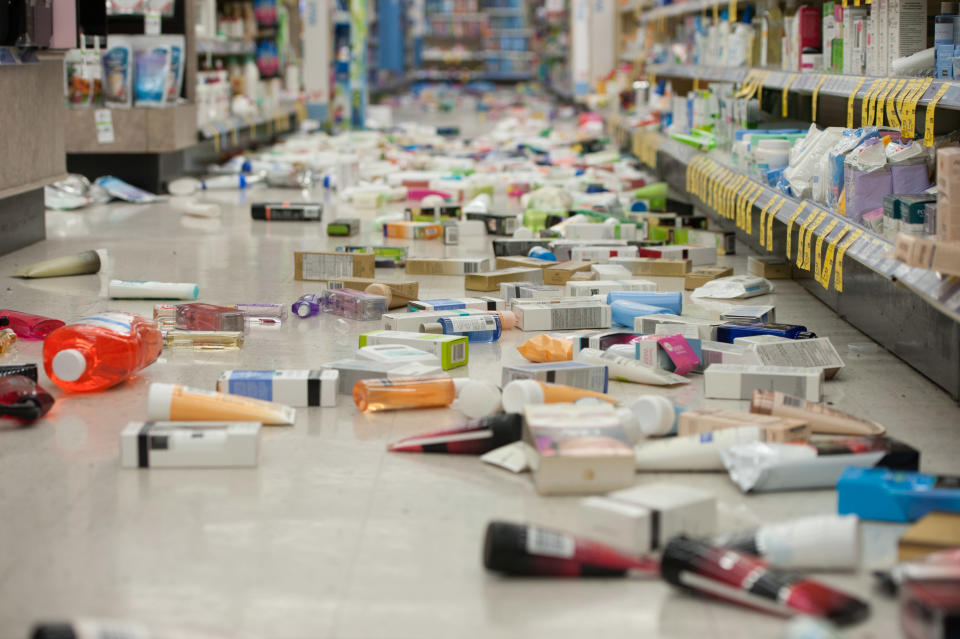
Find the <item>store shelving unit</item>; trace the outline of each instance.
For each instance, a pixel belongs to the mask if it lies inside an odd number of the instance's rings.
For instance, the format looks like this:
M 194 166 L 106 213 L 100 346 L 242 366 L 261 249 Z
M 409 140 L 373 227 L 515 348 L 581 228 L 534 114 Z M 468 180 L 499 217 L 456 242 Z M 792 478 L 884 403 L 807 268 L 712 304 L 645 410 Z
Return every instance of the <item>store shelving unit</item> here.
M 486 70 L 493 77 L 502 74 L 530 79 L 534 55 L 531 48 L 534 31 L 530 26 L 530 8 L 526 0 L 482 0 L 482 12 L 488 17 L 488 31 L 484 39 Z
M 569 102 L 573 97 L 569 55 L 570 51 L 569 16 L 570 4 L 569 0 L 556 0 L 546 1 L 542 0 L 535 5 L 536 49 L 538 58 L 537 77 L 549 91 L 562 100 Z

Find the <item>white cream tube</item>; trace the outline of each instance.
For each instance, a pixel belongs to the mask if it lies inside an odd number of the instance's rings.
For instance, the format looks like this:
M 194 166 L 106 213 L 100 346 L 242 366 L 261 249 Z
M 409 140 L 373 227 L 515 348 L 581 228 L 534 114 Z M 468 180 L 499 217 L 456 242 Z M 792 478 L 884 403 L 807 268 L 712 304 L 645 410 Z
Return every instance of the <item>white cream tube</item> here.
M 183 283 L 148 281 L 138 281 L 110 280 L 108 294 L 111 299 L 157 299 L 190 300 L 198 299 L 199 287 L 196 283 Z
M 761 430 L 754 426 L 745 426 L 689 436 L 673 437 L 647 440 L 636 447 L 637 469 L 641 471 L 721 471 L 725 468 L 719 452 L 735 444 L 760 441 L 762 436 Z
M 579 351 L 575 356 L 576 360 L 592 364 L 608 366 L 609 372 L 609 378 L 623 381 L 661 386 L 690 383 L 688 379 L 670 372 L 645 366 L 638 360 L 621 357 L 608 351 L 602 351 L 598 349 L 587 348 Z

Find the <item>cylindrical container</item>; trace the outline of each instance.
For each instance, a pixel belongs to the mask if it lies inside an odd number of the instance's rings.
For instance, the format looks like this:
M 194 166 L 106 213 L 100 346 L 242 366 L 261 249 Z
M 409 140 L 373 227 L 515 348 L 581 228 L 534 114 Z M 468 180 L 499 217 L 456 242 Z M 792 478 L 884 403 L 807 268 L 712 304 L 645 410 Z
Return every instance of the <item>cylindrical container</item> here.
M 636 447 L 637 469 L 642 472 L 651 471 L 723 471 L 724 467 L 720 452 L 736 444 L 755 442 L 760 441 L 762 433 L 756 426 L 743 426 L 712 432 L 709 437 L 697 435 L 672 437 L 648 441 Z
M 782 572 L 771 569 L 760 559 L 728 549 L 685 537 L 675 537 L 664 550 L 660 566 L 660 574 L 664 580 L 682 589 L 740 604 L 758 610 L 783 616 L 792 616 L 799 613 L 817 617 L 823 617 L 838 625 L 849 625 L 863 620 L 869 613 L 869 604 L 819 582 L 803 578 L 795 573 Z
M 553 261 L 557 261 L 556 255 L 545 247 L 539 246 L 533 246 L 528 253 L 528 257 Z
M 426 408 L 449 406 L 456 397 L 456 387 L 452 378 L 435 378 L 391 380 L 385 379 L 366 379 L 357 381 L 353 389 L 353 398 L 358 409 L 362 411 L 375 411 Z
M 576 355 L 576 360 L 599 365 L 607 366 L 610 378 L 622 381 L 655 385 L 669 385 L 690 383 L 686 378 L 664 370 L 651 368 L 645 365 L 638 360 L 621 357 L 609 351 L 601 351 L 597 349 L 586 348 L 580 350 Z
M 7 328 L 11 329 L 19 338 L 33 340 L 43 340 L 53 331 L 65 325 L 64 321 L 12 310 L 0 310 L 0 317 L 8 317 Z
M 728 547 L 761 557 L 777 568 L 804 570 L 831 570 L 856 569 L 860 563 L 859 520 L 855 515 L 839 515 L 829 514 L 801 518 L 779 523 L 764 525 L 758 528 L 720 537 L 713 541 L 718 545 Z
M 682 293 L 676 292 L 634 291 L 613 291 L 607 294 L 607 304 L 611 304 L 615 301 L 622 300 L 664 308 L 670 313 L 677 315 L 682 315 Z
M 54 404 L 54 400 L 52 396 L 36 384 L 34 380 L 22 375 L 0 376 L 0 418 L 7 417 L 26 423 L 32 422 L 46 414 Z
M 488 343 L 496 341 L 500 338 L 502 330 L 499 315 L 493 314 L 475 315 L 437 318 L 436 322 L 425 323 L 421 327 L 421 332 L 428 333 L 466 336 L 470 342 L 481 343 Z
M 658 395 L 643 395 L 633 400 L 625 407 L 630 413 L 631 425 L 635 427 L 643 437 L 673 435 L 677 433 L 677 423 L 678 415 L 683 412 L 682 408 L 676 406 L 668 398 Z
M 523 428 L 523 417 L 519 414 L 501 413 L 473 420 L 461 427 L 434 431 L 403 439 L 389 445 L 388 450 L 396 452 L 411 452 L 479 455 L 521 440 Z
M 563 577 L 623 577 L 632 572 L 649 573 L 656 571 L 657 562 L 652 559 L 631 557 L 603 544 L 586 540 L 561 532 L 536 526 L 494 521 L 488 524 L 484 540 L 483 559 L 485 568 L 491 571 L 514 576 Z
M 763 139 L 758 141 L 753 153 L 757 168 L 763 176 L 768 171 L 788 166 L 789 162 L 789 155 L 791 144 L 789 140 L 779 139 Z
M 458 410 L 470 419 L 478 419 L 502 411 L 501 390 L 494 384 L 484 380 L 475 380 L 468 378 L 454 378 L 457 394 L 456 398 L 450 407 Z
M 148 392 L 147 405 L 147 419 L 158 421 L 257 421 L 267 425 L 289 425 L 294 423 L 296 413 L 294 409 L 283 404 L 237 395 L 191 388 L 179 385 L 160 383 L 152 383 Z
M 101 267 L 101 257 L 98 251 L 90 250 L 75 254 L 54 258 L 30 265 L 14 272 L 14 276 L 26 278 L 40 278 L 79 275 L 97 273 Z
M 62 389 L 73 392 L 103 390 L 124 381 L 155 361 L 160 355 L 162 348 L 162 336 L 160 330 L 149 320 L 141 316 L 127 313 L 109 312 L 85 318 L 64 326 L 50 333 L 43 345 L 44 368 L 49 378 Z
M 633 328 L 635 318 L 648 315 L 665 314 L 671 314 L 670 309 L 632 301 L 628 300 L 615 300 L 610 304 L 611 310 L 611 318 L 613 323 L 623 327 Z
M 245 325 L 243 312 L 233 307 L 225 307 L 202 303 L 177 304 L 176 311 L 176 321 L 175 325 L 177 329 L 196 331 L 244 331 Z
M 801 419 L 808 422 L 812 432 L 819 434 L 856 435 L 881 435 L 885 433 L 885 427 L 875 422 L 852 415 L 820 403 L 813 402 L 777 391 L 767 390 L 754 390 L 749 412 L 787 418 Z
M 525 405 L 530 405 L 550 403 L 566 403 L 589 397 L 615 404 L 617 400 L 605 394 L 565 385 L 546 383 L 531 379 L 523 379 L 510 382 L 503 388 L 503 407 L 506 412 L 515 413 L 521 413 Z
M 111 299 L 157 299 L 190 300 L 198 299 L 199 287 L 196 283 L 183 283 L 148 281 L 136 281 L 110 280 L 108 292 Z

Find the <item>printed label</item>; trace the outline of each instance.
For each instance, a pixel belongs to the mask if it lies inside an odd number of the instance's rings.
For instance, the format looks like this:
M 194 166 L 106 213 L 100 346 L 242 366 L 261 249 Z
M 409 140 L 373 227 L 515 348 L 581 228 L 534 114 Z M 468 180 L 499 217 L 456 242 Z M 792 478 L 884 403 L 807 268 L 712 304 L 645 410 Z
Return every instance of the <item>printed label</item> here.
M 575 543 L 572 537 L 546 529 L 530 526 L 527 531 L 526 547 L 528 554 L 562 558 L 573 558 L 575 550 Z
M 108 312 L 89 317 L 83 318 L 70 324 L 83 324 L 97 326 L 124 335 L 130 335 L 132 331 L 131 325 L 134 318 L 133 314 Z
M 467 344 L 461 341 L 460 343 L 454 344 L 451 349 L 451 356 L 450 361 L 452 365 L 466 360 L 466 352 Z
M 94 114 L 97 133 L 97 140 L 99 144 L 112 144 L 115 140 L 114 129 L 112 119 L 112 111 L 109 109 L 97 109 Z
M 353 256 L 347 254 L 341 255 L 306 253 L 301 255 L 301 263 L 302 279 L 307 280 L 325 280 L 353 276 Z
M 491 331 L 496 329 L 496 320 L 494 315 L 480 315 L 473 316 L 446 318 L 450 323 L 452 331 L 459 333 L 479 331 Z
M 604 316 L 604 307 L 585 307 L 572 307 L 556 309 L 551 309 L 551 330 L 569 330 L 585 328 L 595 328 L 600 327 L 603 322 Z

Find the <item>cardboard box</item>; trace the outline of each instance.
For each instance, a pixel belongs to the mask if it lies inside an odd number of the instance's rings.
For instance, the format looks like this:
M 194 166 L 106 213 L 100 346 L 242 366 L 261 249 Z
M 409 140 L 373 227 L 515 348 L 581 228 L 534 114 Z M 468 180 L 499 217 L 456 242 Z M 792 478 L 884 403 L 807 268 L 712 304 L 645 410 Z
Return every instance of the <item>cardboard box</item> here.
M 459 298 L 436 298 L 432 299 L 411 301 L 408 306 L 410 311 L 416 311 L 429 310 L 433 311 L 444 310 L 473 309 L 481 311 L 498 310 L 506 310 L 507 305 L 505 300 L 501 298 L 491 297 L 463 297 Z
M 537 492 L 544 495 L 599 493 L 632 485 L 635 480 L 635 452 L 612 405 L 596 405 L 544 404 L 525 406 L 524 411 L 524 441 Z
M 715 399 L 751 399 L 754 390 L 762 389 L 779 391 L 804 398 L 808 401 L 821 402 L 824 377 L 823 369 L 819 368 L 764 366 L 713 364 L 704 370 L 704 397 Z
M 361 334 L 359 340 L 359 347 L 376 344 L 404 344 L 434 354 L 440 359 L 443 370 L 447 370 L 467 364 L 469 353 L 467 336 L 378 330 Z
M 578 246 L 570 248 L 570 259 L 578 261 L 584 260 L 596 262 L 603 264 L 609 262 L 611 258 L 622 256 L 629 257 L 636 257 L 640 249 L 635 246 Z
M 926 515 L 916 522 L 903 534 L 898 543 L 898 560 L 903 561 L 911 561 L 922 560 L 930 553 L 949 550 L 960 546 L 960 514 L 944 512 L 931 512 Z
M 589 271 L 579 271 L 572 274 L 567 282 L 577 282 L 596 281 L 598 278 L 596 273 L 592 269 Z
M 673 260 L 690 260 L 693 267 L 716 264 L 717 260 L 717 252 L 715 248 L 689 245 L 666 245 L 664 246 L 648 247 L 640 248 L 638 256 L 642 257 Z
M 501 283 L 510 282 L 527 281 L 537 283 L 543 283 L 543 269 L 528 267 L 514 267 L 482 273 L 470 273 L 465 275 L 464 286 L 466 290 L 487 291 L 497 291 Z
M 512 236 L 520 224 L 516 214 L 499 213 L 489 212 L 485 213 L 473 212 L 466 212 L 465 219 L 473 221 L 479 221 L 485 224 L 488 235 Z
M 508 282 L 500 284 L 500 297 L 504 299 L 508 303 L 515 299 L 542 300 L 553 300 L 561 297 L 563 290 L 559 287 L 539 284 L 535 284 L 528 282 Z
M 756 323 L 774 323 L 776 320 L 775 307 L 771 305 L 746 305 L 742 306 L 737 306 L 720 314 L 720 319 L 724 321 L 734 321 L 747 320 Z
M 440 239 L 443 235 L 443 228 L 441 224 L 426 222 L 400 221 L 386 222 L 383 226 L 383 237 L 402 239 L 427 240 Z
M 501 387 L 517 379 L 533 379 L 544 382 L 567 385 L 606 394 L 608 386 L 608 368 L 604 365 L 598 365 L 575 361 L 564 361 L 533 364 L 505 365 L 502 368 Z
M 296 251 L 294 255 L 294 279 L 298 281 L 319 281 L 340 280 L 344 278 L 374 278 L 375 272 L 375 255 L 367 253 L 324 252 L 304 252 Z
M 701 341 L 703 367 L 706 368 L 714 364 L 744 364 L 743 360 L 746 350 L 745 346 L 714 341 Z
M 613 291 L 656 291 L 658 286 L 654 283 L 646 280 L 595 280 L 586 282 L 574 281 L 568 281 L 565 287 L 567 295 L 573 297 L 599 295 L 604 296 Z
M 409 207 L 405 208 L 404 213 L 405 219 L 410 221 L 429 222 L 437 222 L 436 218 L 439 217 L 441 222 L 444 220 L 459 220 L 461 217 L 461 206 L 456 204 L 447 204 L 437 207 Z
M 499 270 L 514 267 L 529 267 L 545 269 L 556 266 L 558 263 L 552 260 L 546 260 L 537 258 L 518 256 L 508 256 L 504 257 L 497 257 L 495 261 L 495 268 Z
M 610 263 L 624 266 L 634 275 L 673 277 L 684 277 L 691 269 L 691 262 L 685 259 L 677 260 L 652 258 L 648 257 L 616 257 L 610 259 Z
M 420 332 L 420 328 L 422 324 L 435 322 L 439 317 L 454 317 L 463 315 L 465 311 L 463 308 L 458 310 L 420 310 L 408 312 L 387 313 L 382 315 L 383 329 L 393 331 Z
M 592 262 L 588 261 L 567 261 L 565 262 L 555 262 L 551 265 L 545 268 L 543 274 L 543 280 L 545 284 L 556 285 L 563 285 L 572 278 L 574 274 L 583 273 L 590 273 Z
M 823 370 L 825 379 L 832 379 L 845 364 L 828 338 L 813 338 L 815 339 L 792 340 L 788 339 L 776 340 L 761 340 L 747 343 L 745 354 L 743 364 L 757 364 L 763 366 L 819 368 Z M 736 338 L 733 342 L 740 343 L 745 338 Z M 769 338 L 774 336 L 756 336 Z
M 489 258 L 406 258 L 406 273 L 424 275 L 464 275 L 470 273 L 487 272 L 491 270 Z
M 588 240 L 607 239 L 619 239 L 632 240 L 637 238 L 637 225 L 633 223 L 587 223 L 575 223 L 565 224 L 563 230 L 566 239 Z
M 340 395 L 351 395 L 356 382 L 365 379 L 395 379 L 407 377 L 419 377 L 436 374 L 441 371 L 439 365 L 435 368 L 418 363 L 412 364 L 408 362 L 385 362 L 362 359 L 346 359 L 324 364 L 324 370 L 332 370 L 338 373 L 339 381 L 337 390 Z
M 280 403 L 293 407 L 305 407 L 318 406 L 329 407 L 336 406 L 336 398 L 339 381 L 338 371 L 330 369 L 322 370 L 233 370 L 222 373 L 217 382 L 217 391 Z
M 222 467 L 252 467 L 257 466 L 260 422 L 234 422 L 216 421 L 194 422 L 131 422 L 122 430 L 120 438 L 121 468 L 199 468 Z
M 527 256 L 530 250 L 535 247 L 542 247 L 547 248 L 553 240 L 549 239 L 525 239 L 503 238 L 496 238 L 491 241 L 495 257 L 510 256 Z
M 790 261 L 784 258 L 773 256 L 748 256 L 747 261 L 747 269 L 750 274 L 768 279 L 790 279 L 792 274 L 792 265 Z
M 574 248 L 583 247 L 606 247 L 615 249 L 619 247 L 626 247 L 630 244 L 625 240 L 580 240 L 556 239 L 549 242 L 549 248 L 559 260 L 565 261 L 573 259 L 572 252 Z M 630 254 L 635 255 L 635 253 Z
M 687 410 L 677 416 L 677 436 L 693 435 L 748 425 L 756 426 L 764 431 L 764 442 L 785 442 L 810 440 L 811 429 L 807 421 L 759 414 L 709 408 L 703 409 Z
M 636 317 L 634 321 L 634 331 L 645 335 L 658 334 L 658 325 L 669 324 L 693 326 L 697 328 L 699 337 L 703 341 L 716 341 L 717 329 L 721 322 L 699 318 L 664 314 L 651 315 Z
M 684 284 L 685 290 L 693 290 L 703 285 L 712 280 L 733 275 L 734 271 L 729 267 L 699 267 L 686 274 Z
M 344 288 L 362 291 L 372 284 L 380 284 L 389 288 L 391 292 L 391 300 L 389 304 L 389 308 L 399 308 L 407 305 L 411 301 L 418 299 L 419 289 L 419 282 L 411 281 L 392 282 L 367 278 L 357 278 L 349 277 L 347 278 L 339 278 L 335 281 L 342 283 Z
M 938 189 L 937 216 L 937 240 L 955 242 L 960 241 L 960 147 L 947 147 L 940 149 L 937 153 L 937 185 Z
M 519 330 L 528 331 L 576 330 L 610 328 L 612 319 L 610 306 L 600 302 L 589 305 L 579 304 L 517 304 L 513 308 Z

